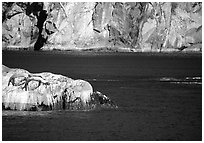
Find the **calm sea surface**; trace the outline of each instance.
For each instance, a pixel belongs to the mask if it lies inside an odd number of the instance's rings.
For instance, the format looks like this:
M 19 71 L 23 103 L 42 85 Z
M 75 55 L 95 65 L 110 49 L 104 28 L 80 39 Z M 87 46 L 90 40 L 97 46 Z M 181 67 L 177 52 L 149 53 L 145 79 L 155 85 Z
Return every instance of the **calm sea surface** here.
M 3 64 L 12 68 L 22 68 L 34 73 L 47 71 L 67 76 L 76 79 L 83 79 L 88 81 L 93 85 L 94 89 L 101 92 L 111 98 L 119 107 L 119 109 L 87 111 L 46 111 L 36 112 L 14 111 L 2 111 L 2 139 L 5 140 L 95 140 L 161 140 L 202 140 L 202 58 L 201 54 L 161 54 L 139 53 L 85 53 L 55 52 L 3 51 L 2 54 Z

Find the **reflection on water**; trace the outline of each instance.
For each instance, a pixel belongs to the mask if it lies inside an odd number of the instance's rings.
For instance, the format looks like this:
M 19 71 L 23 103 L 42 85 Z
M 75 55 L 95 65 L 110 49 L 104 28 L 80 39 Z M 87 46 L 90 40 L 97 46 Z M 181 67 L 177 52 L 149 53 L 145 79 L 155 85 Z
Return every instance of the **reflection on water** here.
M 5 117 L 15 117 L 13 118 L 18 117 L 48 117 L 50 116 L 55 117 L 67 115 L 71 118 L 86 119 L 90 118 L 91 115 L 87 113 L 89 111 L 60 111 L 62 110 L 54 111 L 17 111 L 5 110 L 3 111 L 2 112 L 2 116 Z
M 27 112 L 29 111 L 17 111 L 5 110 L 3 111 L 2 112 L 2 116 L 47 116 L 53 112 L 51 111 L 38 111 L 40 112 L 32 111 Z

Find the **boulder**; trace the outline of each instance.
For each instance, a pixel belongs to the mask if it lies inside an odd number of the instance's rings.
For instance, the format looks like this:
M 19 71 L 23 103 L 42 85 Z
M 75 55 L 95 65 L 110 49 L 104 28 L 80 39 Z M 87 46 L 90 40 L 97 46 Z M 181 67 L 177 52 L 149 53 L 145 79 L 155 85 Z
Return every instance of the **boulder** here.
M 93 109 L 96 107 L 112 107 L 117 107 L 108 97 L 99 92 L 93 92 L 93 88 L 89 82 L 82 80 L 74 80 L 65 76 L 48 72 L 38 73 L 33 74 L 23 69 L 13 68 L 9 68 L 3 65 L 2 68 L 2 97 L 3 109 L 18 110 L 28 110 L 26 111 L 35 110 L 63 110 L 61 109 L 68 110 L 76 110 Z

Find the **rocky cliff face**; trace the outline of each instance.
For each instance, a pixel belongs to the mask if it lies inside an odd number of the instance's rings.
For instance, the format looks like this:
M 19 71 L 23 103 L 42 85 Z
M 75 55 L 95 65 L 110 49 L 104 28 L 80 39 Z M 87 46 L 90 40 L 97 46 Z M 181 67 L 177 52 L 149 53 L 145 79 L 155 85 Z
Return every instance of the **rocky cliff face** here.
M 44 3 L 3 3 L 3 21 L 2 27 L 3 45 L 4 48 L 18 48 L 50 50 L 56 49 L 63 50 L 103 50 L 126 51 L 138 51 L 142 52 L 149 51 L 161 52 L 168 51 L 201 51 L 202 45 L 202 3 L 196 2 L 179 3 L 161 2 L 127 2 L 123 3 L 117 2 L 78 2 L 74 3 L 66 2 L 46 2 Z

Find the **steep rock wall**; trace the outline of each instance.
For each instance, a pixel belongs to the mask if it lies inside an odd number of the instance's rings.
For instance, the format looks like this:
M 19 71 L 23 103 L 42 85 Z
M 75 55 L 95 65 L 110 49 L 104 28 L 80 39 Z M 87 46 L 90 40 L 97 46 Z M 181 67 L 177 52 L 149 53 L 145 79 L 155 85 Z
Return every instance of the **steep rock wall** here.
M 33 49 L 34 46 L 40 34 L 39 34 L 41 30 L 40 27 L 41 27 L 39 23 L 41 17 L 40 17 L 43 6 L 43 3 L 13 3 L 9 2 L 11 3 L 3 3 L 2 10 L 3 11 L 2 18 L 2 41 L 3 47 L 20 48 L 25 48 L 25 49 L 29 48 Z M 41 23 L 44 22 L 43 20 Z
M 123 3 L 119 2 L 78 2 L 74 3 L 66 2 L 47 2 L 43 3 L 3 3 L 3 25 L 2 29 L 3 39 L 3 47 L 7 48 L 12 47 L 30 47 L 36 49 L 51 50 L 55 49 L 64 50 L 100 50 L 129 51 L 151 52 L 180 51 L 201 51 L 202 45 L 202 3 L 198 2 L 171 2 L 127 2 Z

